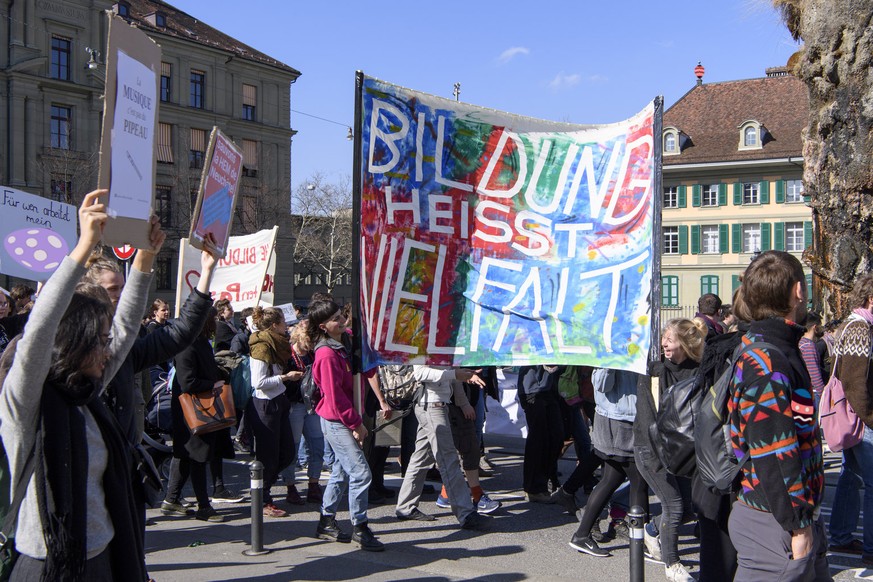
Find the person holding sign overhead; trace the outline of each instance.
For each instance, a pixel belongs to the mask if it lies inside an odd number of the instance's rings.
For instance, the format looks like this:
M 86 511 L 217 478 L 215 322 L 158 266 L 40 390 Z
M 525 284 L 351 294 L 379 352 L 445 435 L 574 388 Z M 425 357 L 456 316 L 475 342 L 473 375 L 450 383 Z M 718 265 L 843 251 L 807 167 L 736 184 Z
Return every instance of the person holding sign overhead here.
M 97 190 L 86 195 L 79 211 L 80 239 L 43 288 L 20 339 L 8 348 L 2 360 L 2 394 L 0 398 L 0 433 L 9 461 L 13 496 L 26 488 L 15 531 L 15 545 L 20 554 L 11 576 L 11 580 L 146 580 L 142 531 L 138 526 L 131 482 L 129 450 L 123 434 L 100 394 L 116 372 L 137 336 L 151 281 L 150 262 L 164 237 L 159 229 L 151 231 L 151 248 L 137 253 L 127 290 L 123 294 L 114 315 L 110 305 L 74 291 L 90 254 L 99 241 L 108 217 L 105 206 L 96 199 L 106 191 Z

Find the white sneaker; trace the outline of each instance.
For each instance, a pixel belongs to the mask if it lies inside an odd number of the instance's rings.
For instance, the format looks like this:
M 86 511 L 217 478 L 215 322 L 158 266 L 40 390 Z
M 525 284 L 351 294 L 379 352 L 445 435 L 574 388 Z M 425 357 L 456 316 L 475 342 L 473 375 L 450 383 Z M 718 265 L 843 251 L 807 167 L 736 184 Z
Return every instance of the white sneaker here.
M 653 533 L 654 529 L 651 523 L 647 523 L 644 527 L 644 542 L 646 551 L 645 553 L 648 560 L 658 563 L 663 563 L 663 561 L 659 536 Z
M 677 562 L 669 566 L 665 566 L 665 575 L 667 580 L 671 582 L 694 582 L 694 579 L 680 562 Z

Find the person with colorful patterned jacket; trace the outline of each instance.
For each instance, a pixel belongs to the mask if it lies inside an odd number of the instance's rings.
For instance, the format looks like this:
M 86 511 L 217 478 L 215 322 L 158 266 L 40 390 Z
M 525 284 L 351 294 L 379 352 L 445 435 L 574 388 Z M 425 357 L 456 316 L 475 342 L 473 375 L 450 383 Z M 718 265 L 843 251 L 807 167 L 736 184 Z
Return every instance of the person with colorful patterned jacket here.
M 732 381 L 729 405 L 732 441 L 735 454 L 743 463 L 740 487 L 729 520 L 729 534 L 739 556 L 735 580 L 752 581 L 830 580 L 826 555 L 827 547 L 823 524 L 819 517 L 824 491 L 822 446 L 810 380 L 798 348 L 804 329 L 794 321 L 805 321 L 807 300 L 805 277 L 798 258 L 783 251 L 767 251 L 754 260 L 746 270 L 739 293 L 737 317 L 751 322 L 749 332 L 741 339 L 744 345 L 765 342 L 770 345 L 747 350 L 737 364 Z

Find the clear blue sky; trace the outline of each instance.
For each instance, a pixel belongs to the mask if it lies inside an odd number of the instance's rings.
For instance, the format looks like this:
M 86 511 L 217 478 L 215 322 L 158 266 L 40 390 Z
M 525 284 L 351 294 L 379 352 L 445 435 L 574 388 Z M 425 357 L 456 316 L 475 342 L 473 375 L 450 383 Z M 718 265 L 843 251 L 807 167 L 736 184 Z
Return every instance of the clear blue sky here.
M 304 184 L 313 172 L 323 172 L 330 181 L 352 173 L 352 142 L 346 140 L 346 126 L 353 124 L 355 70 L 420 91 L 451 97 L 454 82 L 461 82 L 461 101 L 539 118 L 580 123 L 616 122 L 631 116 L 657 95 L 664 95 L 667 108 L 695 85 L 694 68 L 700 60 L 706 69 L 705 82 L 762 77 L 766 67 L 784 65 L 797 47 L 768 0 L 748 0 L 643 2 L 636 0 L 543 0 L 530 2 L 474 0 L 421 3 L 339 1 L 209 0 L 169 0 L 174 6 L 302 72 L 291 90 L 291 109 L 343 124 L 337 125 L 291 112 L 291 126 L 299 132 L 292 144 L 292 189 Z

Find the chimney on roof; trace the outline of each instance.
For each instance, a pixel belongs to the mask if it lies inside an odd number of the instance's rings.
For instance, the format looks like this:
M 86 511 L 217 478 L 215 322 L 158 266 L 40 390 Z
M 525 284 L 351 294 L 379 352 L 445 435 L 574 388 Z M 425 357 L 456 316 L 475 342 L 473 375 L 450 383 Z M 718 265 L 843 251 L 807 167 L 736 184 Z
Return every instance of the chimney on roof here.
M 697 77 L 697 84 L 699 87 L 703 83 L 702 79 L 705 73 L 705 69 L 702 65 L 700 61 L 699 61 L 697 66 L 694 69 L 695 76 Z
M 766 77 L 777 77 L 788 76 L 789 71 L 787 66 L 780 66 L 776 67 L 772 67 L 765 69 Z

